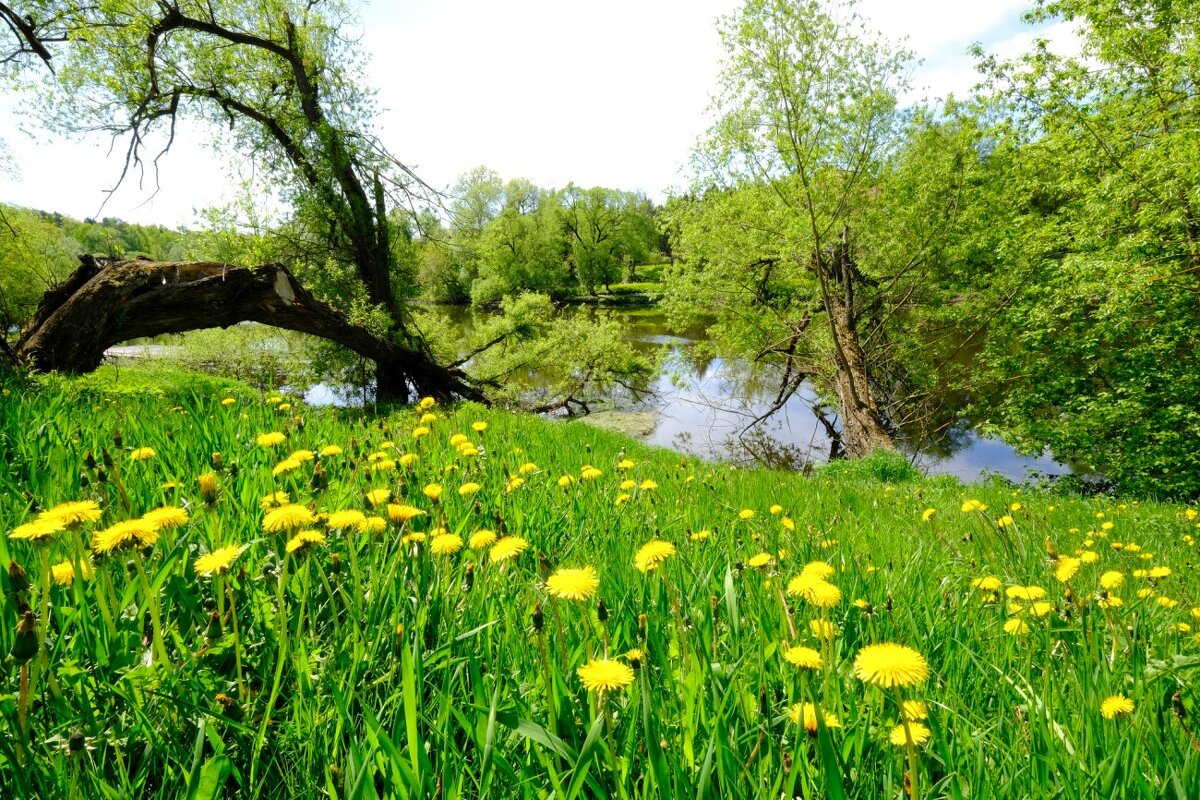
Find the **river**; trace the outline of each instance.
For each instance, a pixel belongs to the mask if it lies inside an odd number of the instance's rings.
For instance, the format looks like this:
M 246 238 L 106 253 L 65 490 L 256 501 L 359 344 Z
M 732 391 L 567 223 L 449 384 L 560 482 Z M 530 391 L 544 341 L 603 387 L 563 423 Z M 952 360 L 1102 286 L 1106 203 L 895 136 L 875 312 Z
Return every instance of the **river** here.
M 626 392 L 610 397 L 610 407 L 595 416 L 595 423 L 622 430 L 649 443 L 708 459 L 744 463 L 762 463 L 795 469 L 826 460 L 831 443 L 811 407 L 818 393 L 807 384 L 773 416 L 748 430 L 747 425 L 772 405 L 778 379 L 758 365 L 698 355 L 693 347 L 706 338 L 702 325 L 685 331 L 670 331 L 664 313 L 651 309 L 625 310 L 585 309 L 579 313 L 605 315 L 620 320 L 630 343 L 646 352 L 667 349 L 659 371 L 637 398 Z M 994 474 L 1013 481 L 1066 474 L 1071 470 L 1047 455 L 1037 457 L 1020 455 L 1002 441 L 982 436 L 964 421 L 950 430 L 949 435 L 923 449 L 909 447 L 905 450 L 914 463 L 930 474 L 949 474 L 973 482 Z M 347 396 L 320 384 L 310 389 L 305 400 L 311 404 L 342 403 Z M 465 333 L 487 312 L 449 307 L 446 312 Z M 535 373 L 524 378 L 536 387 L 540 377 Z

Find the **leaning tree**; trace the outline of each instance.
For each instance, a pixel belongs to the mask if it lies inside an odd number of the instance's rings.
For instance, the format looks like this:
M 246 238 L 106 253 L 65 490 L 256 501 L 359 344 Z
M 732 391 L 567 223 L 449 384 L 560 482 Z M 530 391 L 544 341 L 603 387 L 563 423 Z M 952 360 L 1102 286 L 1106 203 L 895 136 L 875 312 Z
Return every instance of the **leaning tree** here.
M 121 144 L 126 159 L 117 181 L 157 179 L 156 164 L 172 149 L 179 124 L 204 125 L 238 153 L 250 158 L 297 217 L 301 257 L 288 269 L 87 259 L 63 286 L 47 294 L 32 324 L 24 331 L 10 355 L 43 369 L 85 372 L 98 364 L 97 349 L 131 337 L 227 325 L 248 319 L 315 334 L 342 344 L 376 361 L 379 399 L 404 400 L 414 390 L 439 396 L 480 397 L 479 390 L 458 368 L 439 365 L 406 313 L 404 288 L 397 289 L 395 248 L 387 213 L 411 200 L 421 182 L 372 135 L 372 97 L 357 78 L 361 59 L 348 32 L 352 9 L 340 0 L 127 0 L 94 4 L 49 0 L 33 0 L 24 6 L 0 4 L 0 17 L 9 27 L 7 63 L 20 65 L 22 59 L 53 67 L 47 121 L 58 130 L 106 132 Z M 338 306 L 370 309 L 352 318 L 317 298 L 297 278 L 319 277 L 322 272 L 348 277 L 336 282 Z M 320 270 L 304 270 L 305 263 L 319 263 Z

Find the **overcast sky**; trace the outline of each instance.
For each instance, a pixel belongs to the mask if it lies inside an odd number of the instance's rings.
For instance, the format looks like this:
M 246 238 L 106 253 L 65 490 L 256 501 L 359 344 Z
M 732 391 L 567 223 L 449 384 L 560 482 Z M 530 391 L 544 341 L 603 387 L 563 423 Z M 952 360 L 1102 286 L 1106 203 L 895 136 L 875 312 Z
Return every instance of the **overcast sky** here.
M 736 0 L 503 0 L 375 0 L 365 7 L 361 42 L 370 57 L 368 75 L 384 111 L 377 124 L 384 144 L 431 185 L 445 187 L 475 165 L 487 165 L 506 178 L 525 177 L 546 188 L 574 183 L 643 191 L 660 200 L 671 187 L 684 185 L 688 151 L 707 126 L 706 109 L 715 88 L 721 52 L 714 20 L 738 7 Z M 0 201 L 82 217 L 104 215 L 138 222 L 195 226 L 195 211 L 231 200 L 239 177 L 252 174 L 253 163 L 204 147 L 204 131 L 188 128 L 160 164 L 159 191 L 152 198 L 153 178 L 140 188 L 130 180 L 100 209 L 122 165 L 104 137 L 69 142 L 40 132 L 14 98 L 0 98 L 0 133 L 12 154 L 16 175 L 0 173 Z M 920 58 L 909 100 L 967 94 L 979 77 L 965 51 L 974 41 L 1003 56 L 1023 52 L 1038 35 L 1070 48 L 1071 32 L 1063 25 L 1033 29 L 1019 21 L 1028 0 L 965 3 L 960 0 L 862 0 L 859 11 L 892 41 L 902 42 Z

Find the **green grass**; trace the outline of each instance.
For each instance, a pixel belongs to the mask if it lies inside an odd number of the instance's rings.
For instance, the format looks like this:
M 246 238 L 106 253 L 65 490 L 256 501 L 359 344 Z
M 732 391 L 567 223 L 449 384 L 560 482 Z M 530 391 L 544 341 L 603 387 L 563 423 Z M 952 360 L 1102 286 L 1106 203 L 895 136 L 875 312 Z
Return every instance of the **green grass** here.
M 555 423 L 470 405 L 436 410 L 428 436 L 412 438 L 421 411 L 409 408 L 386 416 L 273 404 L 247 388 L 181 374 L 136 379 L 130 372 L 84 379 L 0 380 L 0 529 L 7 532 L 61 501 L 95 499 L 104 517 L 37 545 L 0 536 L 0 564 L 23 564 L 30 586 L 19 593 L 5 574 L 0 650 L 13 650 L 19 602 L 47 621 L 44 653 L 0 667 L 0 797 L 609 797 L 654 798 L 902 797 L 908 753 L 887 741 L 898 720 L 897 696 L 855 676 L 855 655 L 869 643 L 904 642 L 928 660 L 931 677 L 902 696 L 927 702 L 931 740 L 914 754 L 919 796 L 963 798 L 1063 797 L 1180 798 L 1200 796 L 1200 752 L 1192 736 L 1198 651 L 1192 608 L 1200 605 L 1193 569 L 1197 520 L 1182 506 L 1056 496 L 994 484 L 972 487 L 922 478 L 886 456 L 820 471 L 812 477 L 699 463 L 580 423 Z M 376 533 L 324 531 L 326 544 L 286 555 L 287 533 L 265 533 L 260 499 L 278 490 L 322 513 L 351 509 L 387 516 L 364 496 L 380 487 L 426 514 Z M 96 558 L 94 577 L 62 587 L 48 580 L 45 565 L 68 561 L 83 569 L 92 533 L 164 505 L 187 508 L 188 519 L 147 548 Z M 437 556 L 430 548 L 435 527 L 469 538 L 479 528 L 525 539 L 530 547 L 511 560 L 493 564 L 484 548 Z M 620 660 L 633 647 L 646 653 L 632 685 L 600 696 L 581 685 L 577 669 L 605 652 Z M 823 611 L 782 590 L 812 560 L 830 564 L 841 601 Z M 578 603 L 549 596 L 543 580 L 555 568 L 587 566 L 599 572 L 598 597 Z M 1047 590 L 1045 616 L 972 587 L 983 576 Z M 228 577 L 197 576 L 196 557 L 230 544 L 247 545 Z M 634 553 L 653 538 L 673 543 L 678 552 L 648 574 L 634 568 Z M 810 734 L 789 719 L 789 708 L 807 700 L 840 721 Z M 824 668 L 802 672 L 781 657 L 796 643 L 823 650 Z M 345 449 L 274 477 L 273 467 L 292 450 Z M 1121 571 L 1120 607 L 1101 607 L 1100 574 Z M 1097 554 L 1063 584 L 1051 555 Z M 1102 700 L 1118 693 L 1134 700 L 1133 712 L 1109 721 L 1099 714 Z M 196 479 L 213 470 L 221 492 L 205 504 Z M 809 634 L 814 618 L 835 624 L 838 635 L 823 643 Z M 259 433 L 285 432 L 282 446 L 257 446 Z M 456 433 L 478 447 L 466 456 L 450 443 Z M 1154 565 L 1171 569 L 1160 579 L 1134 577 Z M 1004 632 L 1010 618 L 1029 625 L 1021 636 Z M 432 482 L 445 488 L 436 504 L 422 490 Z M 987 504 L 987 511 L 960 511 L 968 498 Z M 482 488 L 468 497 L 457 490 L 469 481 Z M 411 452 L 416 464 L 386 466 Z M 584 481 L 585 464 L 603 473 Z M 156 456 L 130 460 L 144 446 Z

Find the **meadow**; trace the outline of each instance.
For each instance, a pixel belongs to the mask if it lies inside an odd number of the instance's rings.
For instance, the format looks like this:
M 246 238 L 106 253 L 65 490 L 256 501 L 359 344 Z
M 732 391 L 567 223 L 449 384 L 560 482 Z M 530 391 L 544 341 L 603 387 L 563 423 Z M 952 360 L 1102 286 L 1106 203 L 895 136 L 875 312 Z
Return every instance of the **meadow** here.
M 804 798 L 1192 798 L 1200 796 L 1200 744 L 1195 737 L 1200 596 L 1193 566 L 1200 523 L 1194 508 L 1131 499 L 1072 497 L 995 482 L 972 486 L 922 477 L 896 456 L 837 463 L 810 476 L 698 462 L 578 423 L 559 423 L 469 404 L 444 407 L 430 401 L 384 413 L 306 408 L 297 399 L 188 375 L 146 379 L 102 374 L 87 380 L 0 378 L 0 561 L 4 598 L 0 649 L 0 797 Z

